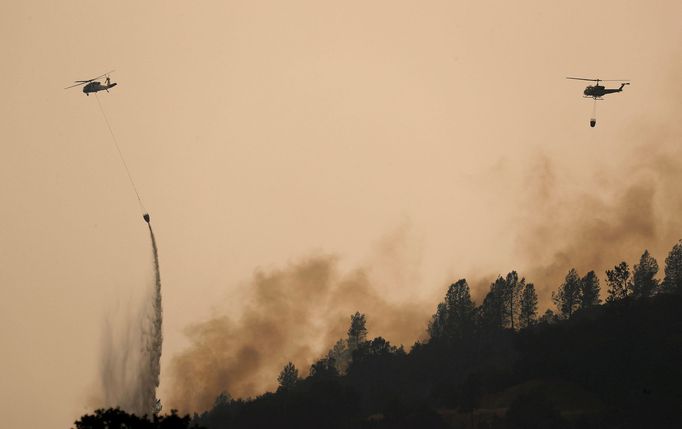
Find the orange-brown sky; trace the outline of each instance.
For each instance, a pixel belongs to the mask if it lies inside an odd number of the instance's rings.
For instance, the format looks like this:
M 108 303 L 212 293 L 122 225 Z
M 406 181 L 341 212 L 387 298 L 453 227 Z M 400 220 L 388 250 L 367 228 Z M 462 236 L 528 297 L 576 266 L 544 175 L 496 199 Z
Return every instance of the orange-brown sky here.
M 272 272 L 316 255 L 336 255 L 342 273 L 365 266 L 376 290 L 392 292 L 396 299 L 435 304 L 449 282 L 466 275 L 473 281 L 518 269 L 546 291 L 557 286 L 548 282 L 574 265 L 601 270 L 625 257 L 631 264 L 648 247 L 662 266 L 667 251 L 682 235 L 672 210 L 678 208 L 679 159 L 682 58 L 682 4 L 678 1 L 522 2 L 293 1 L 114 2 L 43 2 L 28 0 L 0 5 L 0 95 L 0 343 L 0 404 L 7 427 L 65 427 L 87 410 L 96 389 L 103 315 L 115 318 L 136 301 L 150 273 L 148 237 L 136 201 L 94 98 L 62 87 L 113 69 L 119 87 L 100 97 L 153 222 L 159 243 L 164 297 L 164 355 L 162 359 L 161 400 L 171 389 L 168 370 L 173 356 L 187 348 L 186 326 L 218 316 L 238 314 L 256 269 Z M 632 80 L 631 86 L 599 103 L 597 128 L 588 128 L 592 102 L 581 98 L 583 83 L 563 79 L 570 75 Z

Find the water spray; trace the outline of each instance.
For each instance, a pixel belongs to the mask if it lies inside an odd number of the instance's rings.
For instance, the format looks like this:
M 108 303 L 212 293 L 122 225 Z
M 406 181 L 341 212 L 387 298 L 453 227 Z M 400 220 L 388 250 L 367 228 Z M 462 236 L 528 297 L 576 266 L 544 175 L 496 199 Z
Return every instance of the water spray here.
M 119 406 L 137 415 L 150 415 L 160 412 L 160 405 L 155 393 L 159 385 L 161 352 L 163 339 L 162 332 L 162 312 L 161 283 L 157 243 L 150 220 L 150 215 L 146 210 L 107 116 L 96 93 L 95 97 L 132 188 L 136 196 L 145 221 L 148 225 L 152 249 L 154 279 L 153 286 L 146 297 L 138 317 L 126 320 L 129 330 L 134 335 L 126 335 L 118 341 L 113 341 L 111 336 L 107 337 L 110 341 L 105 346 L 102 374 L 102 381 L 106 406 Z

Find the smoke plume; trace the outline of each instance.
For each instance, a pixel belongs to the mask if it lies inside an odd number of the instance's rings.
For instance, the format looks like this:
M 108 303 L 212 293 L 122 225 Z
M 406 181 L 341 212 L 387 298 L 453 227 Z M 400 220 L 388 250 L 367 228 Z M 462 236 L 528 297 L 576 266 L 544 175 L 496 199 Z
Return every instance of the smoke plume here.
M 139 415 L 150 415 L 156 411 L 156 390 L 159 384 L 161 351 L 162 347 L 162 319 L 161 284 L 157 244 L 150 223 L 149 228 L 153 254 L 153 266 L 154 276 L 153 283 L 147 290 L 141 306 L 137 312 L 128 311 L 120 332 L 115 331 L 110 320 L 106 322 L 103 343 L 101 373 L 102 396 L 103 407 L 119 407 L 129 412 Z
M 610 170 L 606 168 L 584 173 L 593 176 L 592 187 L 571 193 L 566 191 L 566 178 L 561 176 L 555 162 L 542 154 L 531 170 L 535 172 L 527 182 L 540 184 L 527 197 L 528 214 L 518 233 L 518 247 L 523 260 L 524 274 L 539 287 L 542 303 L 546 307 L 552 307 L 549 293 L 560 285 L 570 268 L 576 268 L 581 275 L 592 269 L 603 280 L 605 271 L 624 260 L 632 267 L 646 248 L 657 258 L 662 271 L 665 258 L 672 247 L 682 236 L 682 219 L 678 216 L 682 208 L 682 195 L 679 191 L 679 185 L 682 181 L 682 152 L 678 144 L 682 139 L 682 129 L 672 120 L 657 127 L 635 123 L 620 143 L 625 154 L 623 161 Z M 602 284 L 602 296 L 606 290 Z
M 174 358 L 171 365 L 172 389 L 169 402 L 172 407 L 185 411 L 198 411 L 210 408 L 217 395 L 224 391 L 235 397 L 249 397 L 275 388 L 277 375 L 289 360 L 299 368 L 301 375 L 306 375 L 310 365 L 325 354 L 338 339 L 345 338 L 351 316 L 356 310 L 366 314 L 369 336 L 382 336 L 395 344 L 409 344 L 425 332 L 430 306 L 415 304 L 395 304 L 387 297 L 381 296 L 370 283 L 367 269 L 358 269 L 348 273 L 340 273 L 337 259 L 332 256 L 318 256 L 282 269 L 269 272 L 257 272 L 249 285 L 252 295 L 244 310 L 236 320 L 227 316 L 216 317 L 190 327 L 187 332 L 191 345 L 186 351 Z

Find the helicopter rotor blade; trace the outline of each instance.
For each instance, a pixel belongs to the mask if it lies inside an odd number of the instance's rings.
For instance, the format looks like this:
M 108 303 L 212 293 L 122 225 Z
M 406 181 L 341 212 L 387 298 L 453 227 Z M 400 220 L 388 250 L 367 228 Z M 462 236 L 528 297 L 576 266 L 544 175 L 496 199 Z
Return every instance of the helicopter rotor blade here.
M 76 84 L 65 88 L 66 89 L 68 89 L 77 86 L 89 83 L 94 81 L 105 76 L 109 77 L 108 76 L 109 74 L 114 72 L 116 70 L 110 70 L 108 72 L 94 78 L 87 80 L 82 80 L 74 81 L 75 83 Z
M 591 81 L 596 81 L 594 82 L 600 81 L 604 81 L 600 79 L 590 79 L 586 78 L 572 77 L 565 77 L 568 79 L 576 80 Z
M 566 77 L 567 79 L 580 80 L 586 81 L 603 82 L 628 82 L 631 80 L 627 80 L 617 79 L 619 80 L 612 79 L 608 80 L 600 79 L 593 79 L 574 77 Z
M 98 79 L 102 77 L 108 76 L 109 74 L 114 72 L 116 70 L 112 70 L 108 72 L 96 77 L 92 79 L 91 80 L 91 81 L 94 80 Z
M 87 83 L 91 81 L 80 81 L 80 83 L 77 83 L 73 85 L 69 86 L 63 89 L 67 89 L 82 85 L 86 84 Z

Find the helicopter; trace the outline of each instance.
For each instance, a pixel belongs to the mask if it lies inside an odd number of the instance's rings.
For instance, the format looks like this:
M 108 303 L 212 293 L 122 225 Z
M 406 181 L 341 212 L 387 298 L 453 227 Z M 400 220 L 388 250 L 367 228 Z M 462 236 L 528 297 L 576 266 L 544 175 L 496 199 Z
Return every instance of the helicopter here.
M 629 80 L 612 80 L 592 79 L 576 77 L 567 77 L 567 79 L 596 82 L 596 85 L 588 85 L 583 92 L 583 98 L 594 98 L 593 116 L 590 120 L 590 127 L 596 127 L 596 101 L 603 100 L 603 96 L 614 93 L 622 92 L 625 85 L 630 85 Z M 616 81 L 621 82 L 621 86 L 618 88 L 606 88 L 598 83 L 602 82 L 611 82 Z
M 596 100 L 601 100 L 603 96 L 613 93 L 622 92 L 625 85 L 630 85 L 629 80 L 611 80 L 593 79 L 573 77 L 567 77 L 567 79 L 579 80 L 597 82 L 594 86 L 590 85 L 586 87 L 583 93 L 585 98 L 593 98 Z M 599 85 L 599 82 L 611 82 L 616 81 L 621 82 L 621 86 L 618 88 L 612 88 L 608 89 L 601 85 Z
M 68 86 L 64 89 L 67 89 L 81 85 L 85 85 L 82 90 L 88 97 L 90 93 L 95 93 L 99 91 L 105 90 L 107 91 L 117 85 L 117 83 L 111 81 L 109 75 L 113 70 L 89 80 L 75 81 L 75 85 Z M 97 80 L 103 77 L 106 77 L 104 85 Z

